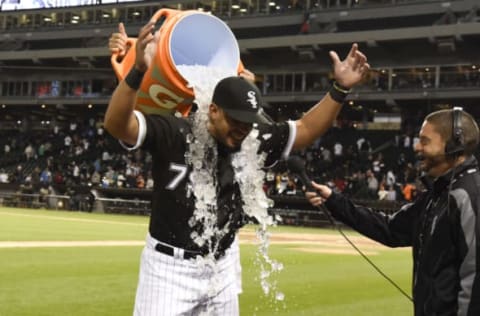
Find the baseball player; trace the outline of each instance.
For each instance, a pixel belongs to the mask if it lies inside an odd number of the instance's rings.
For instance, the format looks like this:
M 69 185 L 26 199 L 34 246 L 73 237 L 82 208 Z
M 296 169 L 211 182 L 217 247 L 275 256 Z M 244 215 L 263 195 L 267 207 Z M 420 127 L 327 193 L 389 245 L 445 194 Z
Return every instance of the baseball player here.
M 117 58 L 120 62 L 130 48 L 127 44 L 128 36 L 124 24 L 120 22 L 118 26 L 118 32 L 114 32 L 109 39 L 109 43 L 108 43 L 110 54 L 118 53 Z M 230 247 L 231 251 L 235 257 L 236 263 L 235 262 L 236 270 L 237 284 L 238 290 L 238 294 L 241 294 L 243 292 L 242 285 L 242 271 L 240 259 L 240 252 L 238 240 L 238 236 L 236 236 L 234 241 Z M 243 77 L 253 83 L 255 82 L 255 75 L 249 70 L 244 68 L 239 75 Z
M 214 89 L 212 101 L 208 108 L 208 120 L 205 127 L 213 140 L 218 154 L 215 171 L 217 188 L 216 227 L 224 232 L 220 240 L 214 240 L 215 248 L 199 246 L 192 238 L 192 234 L 199 226 L 188 224 L 195 210 L 195 194 L 189 194 L 191 167 L 187 162 L 185 154 L 191 141 L 192 120 L 171 115 L 150 115 L 135 111 L 136 93 L 151 59 L 145 56 L 145 48 L 154 38 L 152 31 L 156 21 L 150 21 L 140 31 L 137 39 L 135 65 L 113 93 L 104 120 L 106 130 L 131 150 L 141 148 L 150 152 L 153 158 L 154 192 L 152 196 L 152 210 L 146 244 L 142 253 L 139 279 L 133 315 L 197 315 L 207 311 L 211 315 L 239 315 L 238 290 L 236 274 L 236 254 L 231 248 L 237 232 L 245 223 L 245 217 L 240 189 L 235 179 L 232 157 L 240 148 L 243 141 L 254 128 L 259 131 L 259 153 L 266 153 L 265 167 L 288 156 L 291 150 L 304 148 L 309 145 L 330 127 L 351 87 L 360 82 L 370 68 L 365 57 L 354 44 L 345 60 L 341 61 L 335 52 L 330 53 L 334 68 L 335 80 L 329 93 L 299 120 L 279 123 L 273 123 L 262 111 L 262 100 L 258 88 L 242 77 L 228 77 L 220 81 Z M 210 255 L 215 258 L 214 267 L 207 265 L 200 259 Z

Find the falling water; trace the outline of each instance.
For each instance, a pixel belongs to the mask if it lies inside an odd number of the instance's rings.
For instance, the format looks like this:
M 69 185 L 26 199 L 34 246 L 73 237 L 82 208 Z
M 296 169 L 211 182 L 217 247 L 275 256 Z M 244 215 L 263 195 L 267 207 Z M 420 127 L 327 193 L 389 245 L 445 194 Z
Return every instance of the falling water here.
M 186 161 L 193 167 L 189 185 L 189 194 L 195 194 L 195 211 L 189 222 L 191 228 L 201 222 L 203 228 L 201 236 L 196 232 L 192 232 L 192 239 L 200 246 L 208 245 L 211 253 L 205 258 L 197 257 L 198 264 L 210 268 L 214 273 L 215 267 L 215 260 L 213 256 L 218 245 L 210 244 L 212 240 L 220 240 L 227 232 L 216 228 L 216 180 L 214 176 L 216 172 L 217 156 L 215 140 L 208 132 L 207 128 L 209 107 L 211 103 L 215 86 L 222 79 L 236 74 L 231 71 L 215 68 L 196 65 L 197 66 L 176 66 L 194 90 L 195 102 L 198 108 L 193 117 L 192 135 L 188 135 L 187 140 L 189 149 L 186 153 Z M 269 258 L 268 253 L 269 244 L 267 227 L 274 224 L 273 218 L 267 214 L 267 209 L 273 205 L 273 201 L 266 196 L 263 187 L 263 183 L 265 174 L 262 170 L 266 156 L 264 153 L 259 155 L 258 150 L 260 143 L 258 139 L 258 130 L 254 128 L 244 141 L 240 151 L 233 156 L 232 163 L 235 174 L 235 181 L 239 183 L 246 214 L 257 219 L 260 225 L 257 234 L 259 241 L 259 250 L 257 255 L 260 263 L 260 282 L 265 295 L 273 295 L 276 300 L 283 300 L 284 296 L 269 279 L 272 273 L 283 269 L 283 265 Z M 221 280 L 214 280 L 211 289 L 213 293 L 221 284 Z

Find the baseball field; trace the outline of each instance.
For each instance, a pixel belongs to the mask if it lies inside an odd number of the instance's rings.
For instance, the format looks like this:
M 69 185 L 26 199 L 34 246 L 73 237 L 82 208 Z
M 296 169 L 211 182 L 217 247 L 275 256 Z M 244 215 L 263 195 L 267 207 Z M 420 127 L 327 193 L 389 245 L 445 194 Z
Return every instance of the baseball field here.
M 8 208 L 0 208 L 0 316 L 105 315 L 131 315 L 137 280 L 140 254 L 147 229 L 148 218 L 144 217 Z M 241 315 L 306 315 L 403 316 L 412 314 L 412 304 L 384 279 L 333 230 L 290 227 L 280 227 L 271 229 L 270 257 L 284 264 L 284 270 L 271 276 L 271 283 L 286 296 L 283 301 L 276 301 L 272 295 L 264 295 L 259 282 L 259 267 L 256 261 L 257 248 L 254 225 L 243 229 L 240 234 L 241 258 L 243 269 L 243 293 L 240 297 Z M 358 247 L 406 292 L 410 293 L 411 279 L 411 254 L 409 249 L 389 249 L 368 240 L 350 231 L 346 231 Z

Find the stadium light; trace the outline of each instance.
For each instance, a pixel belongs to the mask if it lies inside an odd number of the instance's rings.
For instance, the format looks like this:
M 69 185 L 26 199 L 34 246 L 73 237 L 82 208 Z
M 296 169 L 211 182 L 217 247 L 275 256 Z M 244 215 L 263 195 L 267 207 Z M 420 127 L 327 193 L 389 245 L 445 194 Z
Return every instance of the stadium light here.
M 238 9 L 241 7 L 237 4 L 234 4 L 230 7 L 233 9 Z

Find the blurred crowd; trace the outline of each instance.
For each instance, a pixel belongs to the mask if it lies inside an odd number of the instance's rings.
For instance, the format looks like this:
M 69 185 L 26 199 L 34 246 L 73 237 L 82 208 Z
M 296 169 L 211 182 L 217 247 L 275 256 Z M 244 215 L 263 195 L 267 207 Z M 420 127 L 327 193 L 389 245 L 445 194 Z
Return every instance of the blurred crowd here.
M 17 184 L 23 193 L 62 194 L 73 195 L 74 188 L 87 187 L 149 189 L 153 189 L 153 180 L 150 172 L 152 160 L 152 156 L 141 150 L 130 152 L 125 151 L 116 141 L 103 130 L 101 118 L 91 118 L 67 124 L 51 123 L 51 131 L 34 131 L 21 135 L 12 131 L 0 140 L 3 156 L 0 168 L 0 183 Z M 415 162 L 413 148 L 418 139 L 414 134 L 403 134 L 396 131 L 364 131 L 349 127 L 333 128 L 311 147 L 299 153 L 306 161 L 307 172 L 316 182 L 328 183 L 332 188 L 358 199 L 409 201 L 413 199 L 416 193 L 418 172 Z M 300 182 L 283 167 L 266 171 L 265 190 L 269 195 L 303 195 Z
M 394 132 L 374 131 L 368 133 L 346 128 L 341 129 L 333 129 L 326 135 L 312 146 L 299 154 L 305 159 L 307 172 L 314 181 L 327 184 L 335 190 L 356 199 L 369 200 L 386 200 L 403 202 L 414 200 L 419 185 L 418 180 L 419 170 L 416 164 L 413 148 L 419 140 L 416 135 L 403 134 Z M 296 176 L 285 171 L 279 172 L 269 171 L 266 176 L 265 187 L 269 194 L 292 195 L 298 195 L 303 196 L 302 184 Z

